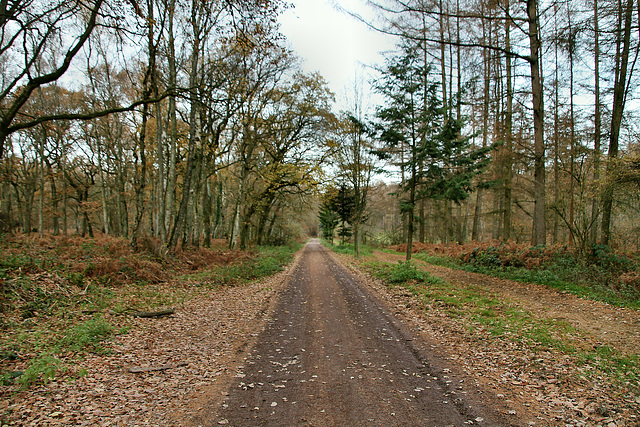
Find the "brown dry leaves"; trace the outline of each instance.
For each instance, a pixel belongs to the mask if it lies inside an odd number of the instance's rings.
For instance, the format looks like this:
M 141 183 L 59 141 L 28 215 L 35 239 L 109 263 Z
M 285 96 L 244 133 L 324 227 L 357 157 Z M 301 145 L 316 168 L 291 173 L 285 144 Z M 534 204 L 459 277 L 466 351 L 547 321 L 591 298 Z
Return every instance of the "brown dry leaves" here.
M 34 387 L 26 391 L 9 390 L 4 387 L 0 413 L 10 414 L 5 420 L 9 425 L 66 426 L 70 425 L 113 426 L 145 426 L 182 425 L 218 397 L 218 388 L 225 386 L 227 380 L 243 357 L 245 347 L 261 330 L 275 296 L 285 280 L 287 273 L 283 272 L 265 281 L 241 287 L 224 287 L 201 294 L 177 306 L 175 315 L 157 319 L 127 319 L 127 323 L 133 325 L 129 333 L 115 337 L 109 347 L 112 353 L 106 356 L 88 355 L 73 370 L 86 369 L 87 375 L 75 380 L 55 379 L 46 385 Z M 127 372 L 130 367 L 158 367 L 172 364 L 175 368 L 162 371 L 135 373 Z M 106 320 L 116 323 L 118 318 L 111 318 Z
M 593 374 L 589 365 L 576 366 L 571 356 L 555 350 L 533 352 L 528 348 L 505 337 L 494 337 L 480 324 L 469 324 L 465 317 L 451 317 L 445 307 L 435 302 L 419 302 L 403 288 L 387 288 L 375 280 L 362 275 L 364 282 L 423 339 L 429 348 L 455 376 L 465 378 L 466 384 L 473 384 L 483 400 L 512 417 L 514 425 L 549 426 L 600 426 L 615 427 L 640 425 L 640 394 L 631 389 L 623 390 L 611 384 L 604 378 Z M 585 300 L 536 285 L 525 285 L 439 267 L 423 265 L 425 269 L 451 283 L 480 286 L 515 306 L 531 311 L 542 318 L 566 318 L 577 330 L 584 348 L 602 345 L 618 346 L 631 354 L 638 354 L 640 347 L 640 312 Z M 395 263 L 401 257 L 377 251 L 376 259 Z M 357 268 L 351 257 L 341 256 L 342 262 Z M 619 336 L 627 337 L 623 346 Z

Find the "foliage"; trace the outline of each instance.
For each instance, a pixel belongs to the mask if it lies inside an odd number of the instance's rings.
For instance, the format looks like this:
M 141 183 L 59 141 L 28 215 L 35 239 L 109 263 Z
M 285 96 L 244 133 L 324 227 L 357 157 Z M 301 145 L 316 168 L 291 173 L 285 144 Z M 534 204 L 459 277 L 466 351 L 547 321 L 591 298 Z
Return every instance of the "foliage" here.
M 385 145 L 387 150 L 400 166 L 402 172 L 400 212 L 405 215 L 409 248 L 411 247 L 414 231 L 414 214 L 418 201 L 428 199 L 460 202 L 466 200 L 473 188 L 473 180 L 489 163 L 488 154 L 494 147 L 475 148 L 471 143 L 471 136 L 463 134 L 464 120 L 463 116 L 453 117 L 446 100 L 438 98 L 437 86 L 432 75 L 432 67 L 420 53 L 421 47 L 405 40 L 399 47 L 400 52 L 389 58 L 376 87 L 379 93 L 385 97 L 386 104 L 377 109 L 377 136 Z M 411 250 L 407 250 L 407 261 L 411 256 Z
M 635 307 L 640 307 L 640 277 L 637 273 L 640 267 L 640 260 L 637 255 L 614 253 L 608 248 L 596 245 L 590 254 L 583 254 L 566 246 L 534 247 L 512 243 L 488 242 L 482 243 L 474 242 L 463 245 L 417 245 L 415 257 L 430 263 L 494 276 L 511 280 L 536 283 L 549 286 L 581 296 L 614 304 Z M 398 245 L 393 248 L 402 252 L 405 245 Z
M 377 263 L 369 264 L 369 267 L 374 275 L 394 285 L 411 283 L 434 284 L 440 283 L 441 279 L 436 278 L 428 273 L 418 269 L 411 261 L 403 262 L 399 261 L 397 264 Z
M 330 204 L 325 200 L 321 206 L 318 216 L 321 232 L 322 230 L 322 237 L 331 241 L 333 241 L 335 230 L 339 223 L 340 219 L 339 214 L 333 210 Z
M 632 383 L 636 388 L 640 383 L 640 362 L 637 355 L 626 355 L 613 352 L 608 346 L 594 346 L 585 344 L 586 340 L 581 333 L 564 321 L 551 318 L 542 318 L 531 312 L 518 306 L 516 302 L 505 299 L 481 286 L 449 283 L 443 280 L 423 282 L 413 279 L 404 281 L 400 280 L 394 283 L 404 287 L 415 296 L 428 311 L 438 310 L 455 319 L 457 324 L 463 324 L 476 339 L 480 334 L 489 336 L 492 340 L 509 342 L 517 346 L 519 353 L 544 354 L 556 352 L 570 357 L 583 373 L 590 371 L 593 376 L 604 376 L 619 384 Z M 382 266 L 377 263 L 367 264 L 371 272 L 386 281 L 391 283 L 389 271 L 406 268 L 390 265 Z M 386 274 L 377 273 L 382 269 Z M 418 269 L 419 273 L 426 273 Z
M 62 361 L 50 354 L 44 354 L 33 360 L 29 366 L 17 379 L 17 383 L 21 385 L 23 388 L 27 388 L 33 384 L 40 383 L 46 383 L 55 378 L 56 375 L 59 371 L 64 370 Z
M 2 363 L 0 382 L 6 385 L 15 384 L 25 387 L 49 381 L 55 377 L 80 375 L 74 367 L 85 353 L 108 353 L 107 341 L 114 335 L 126 332 L 131 326 L 129 312 L 171 307 L 203 291 L 202 285 L 212 288 L 226 284 L 240 284 L 273 274 L 290 262 L 299 245 L 272 247 L 259 247 L 250 252 L 228 251 L 225 242 L 217 242 L 213 249 L 182 250 L 170 257 L 160 258 L 153 249 L 146 253 L 134 253 L 126 239 L 102 236 L 92 239 L 49 236 L 43 239 L 8 235 L 0 244 L 0 356 Z
M 200 285 L 238 285 L 263 278 L 274 274 L 283 270 L 285 266 L 291 262 L 296 251 L 300 249 L 301 245 L 297 244 L 291 244 L 280 246 L 263 246 L 257 247 L 237 262 L 229 265 L 217 266 L 212 269 L 205 269 L 197 274 L 197 279 Z M 186 276 L 187 280 L 194 277 L 194 275 Z
M 94 353 L 102 353 L 106 350 L 99 344 L 114 333 L 114 327 L 99 316 L 74 325 L 66 333 L 61 341 L 61 345 L 72 351 L 77 352 L 85 350 Z
M 354 255 L 355 249 L 354 244 L 350 243 L 346 243 L 342 242 L 338 244 L 333 244 L 332 242 L 324 240 L 323 244 L 333 251 L 337 253 L 348 255 Z M 373 250 L 372 248 L 366 245 L 361 245 L 360 250 L 362 255 L 366 256 L 371 254 Z

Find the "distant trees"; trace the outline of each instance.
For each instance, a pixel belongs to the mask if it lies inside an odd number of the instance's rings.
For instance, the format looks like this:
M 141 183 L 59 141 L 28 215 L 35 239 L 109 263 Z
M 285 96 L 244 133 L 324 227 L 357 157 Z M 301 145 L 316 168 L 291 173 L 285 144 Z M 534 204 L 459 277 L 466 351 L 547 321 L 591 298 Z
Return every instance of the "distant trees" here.
M 586 251 L 596 242 L 610 244 L 623 242 L 637 243 L 640 231 L 632 220 L 640 211 L 637 198 L 630 195 L 616 179 L 618 158 L 636 158 L 638 131 L 634 123 L 636 89 L 638 80 L 636 56 L 640 50 L 640 33 L 632 31 L 639 26 L 639 4 L 631 1 L 607 2 L 591 1 L 579 8 L 570 2 L 541 2 L 537 0 L 459 1 L 383 0 L 371 2 L 379 12 L 379 19 L 369 24 L 398 37 L 399 53 L 411 44 L 413 54 L 432 78 L 419 84 L 421 90 L 432 90 L 441 103 L 437 108 L 444 120 L 458 120 L 459 132 L 477 149 L 498 146 L 490 155 L 490 167 L 472 179 L 475 194 L 455 208 L 444 200 L 422 203 L 413 201 L 407 186 L 406 205 L 419 212 L 418 225 L 445 221 L 434 233 L 415 229 L 409 234 L 432 241 L 450 241 L 452 228 L 446 225 L 449 218 L 459 239 L 513 239 L 539 245 L 550 242 L 576 245 Z M 402 182 L 411 183 L 411 171 L 409 167 L 398 173 Z M 383 108 L 391 108 L 395 100 L 390 99 Z M 408 159 L 411 151 L 408 145 L 403 153 Z M 393 65 L 400 66 L 400 58 L 394 58 Z M 404 238 L 410 245 L 411 235 Z
M 636 189 L 639 132 L 636 126 L 640 13 L 638 2 L 590 0 L 578 7 L 572 2 L 528 0 L 438 0 L 375 0 L 380 20 L 371 24 L 398 36 L 398 49 L 382 67 L 376 86 L 384 100 L 374 120 L 353 104 L 344 115 L 332 112 L 332 95 L 320 75 L 301 73 L 278 31 L 276 18 L 285 5 L 282 1 L 234 1 L 214 2 L 151 0 L 142 2 L 7 0 L 0 5 L 0 196 L 0 229 L 54 234 L 102 232 L 129 238 L 134 247 L 151 235 L 169 251 L 184 245 L 210 245 L 214 239 L 226 238 L 231 248 L 286 240 L 307 226 L 294 225 L 328 173 L 335 189 L 343 188 L 353 205 L 336 226 L 330 214 L 323 228 L 352 235 L 357 248 L 364 239 L 408 242 L 408 257 L 413 243 L 496 239 L 574 245 L 587 252 L 595 243 L 631 247 L 640 243 L 640 201 Z M 375 154 L 386 156 L 388 170 L 382 183 Z M 332 167 L 323 169 L 330 156 Z
M 285 5 L 279 1 L 180 2 L 161 0 L 119 3 L 108 0 L 79 3 L 74 1 L 3 2 L 0 23 L 5 36 L 0 47 L 3 91 L 0 95 L 0 211 L 6 228 L 66 233 L 73 229 L 84 236 L 98 231 L 130 238 L 133 247 L 144 247 L 147 237 L 156 237 L 168 251 L 183 245 L 210 245 L 214 238 L 227 238 L 233 247 L 285 241 L 296 233 L 294 212 L 300 212 L 317 185 L 325 155 L 326 128 L 335 121 L 331 112 L 332 95 L 320 75 L 300 73 L 294 55 L 285 48 L 275 19 Z

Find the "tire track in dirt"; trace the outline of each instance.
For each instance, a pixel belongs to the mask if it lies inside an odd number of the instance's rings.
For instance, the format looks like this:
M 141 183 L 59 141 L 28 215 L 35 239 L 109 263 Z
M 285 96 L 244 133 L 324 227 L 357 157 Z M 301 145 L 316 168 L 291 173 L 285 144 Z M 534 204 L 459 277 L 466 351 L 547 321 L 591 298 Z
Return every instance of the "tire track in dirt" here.
M 227 397 L 217 409 L 213 419 L 215 423 L 239 426 L 264 425 L 281 426 L 412 425 L 431 426 L 504 425 L 491 410 L 471 401 L 462 386 L 435 373 L 410 334 L 365 290 L 352 277 L 316 240 L 312 240 L 306 247 L 269 323 L 231 384 Z

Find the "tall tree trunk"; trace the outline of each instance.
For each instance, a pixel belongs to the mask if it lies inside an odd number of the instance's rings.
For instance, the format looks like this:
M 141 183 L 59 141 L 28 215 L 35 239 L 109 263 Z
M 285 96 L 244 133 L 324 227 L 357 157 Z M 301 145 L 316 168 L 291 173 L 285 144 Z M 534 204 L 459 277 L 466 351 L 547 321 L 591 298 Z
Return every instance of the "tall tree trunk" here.
M 553 110 L 554 114 L 553 121 L 553 202 L 556 207 L 559 207 L 561 203 L 560 188 L 560 98 L 559 94 L 560 90 L 559 63 L 559 41 L 557 17 L 558 9 L 558 5 L 554 4 L 554 18 L 555 22 L 554 62 L 555 67 L 554 74 L 554 103 Z M 560 216 L 556 208 L 552 213 L 552 240 L 554 244 L 559 242 L 559 232 Z
M 56 181 L 51 163 L 45 159 L 45 161 L 47 164 L 47 168 L 49 179 L 49 183 L 51 194 L 51 200 L 53 208 L 53 235 L 58 236 L 60 233 L 60 224 L 59 201 L 59 197 L 56 185 Z
M 63 179 L 63 196 L 62 200 L 63 204 L 63 209 L 62 228 L 63 236 L 67 236 L 68 230 L 68 184 L 66 179 Z M 62 169 L 67 165 L 62 161 Z M 60 173 L 64 174 L 64 168 Z
M 482 128 L 482 146 L 486 147 L 488 142 L 489 136 L 488 134 L 489 122 L 490 78 L 490 58 L 489 49 L 485 48 L 482 53 L 483 63 L 483 83 L 483 108 L 482 119 L 483 123 Z M 473 220 L 471 241 L 477 241 L 481 240 L 482 226 L 481 222 L 482 218 L 483 190 L 480 186 L 476 191 L 476 199 Z M 488 31 L 484 28 L 484 35 Z M 483 21 L 483 28 L 484 26 L 484 19 Z
M 569 217 L 568 221 L 569 225 L 569 245 L 572 246 L 575 244 L 574 228 L 575 218 L 575 199 L 574 195 L 575 191 L 575 124 L 574 79 L 574 65 L 575 41 L 571 19 L 572 11 L 568 8 L 568 19 L 569 41 L 568 45 L 569 53 L 570 83 L 570 158 L 569 177 L 570 181 L 569 190 Z M 570 3 L 566 5 L 569 7 Z
M 100 178 L 100 182 L 102 211 L 104 231 L 105 235 L 110 235 L 108 212 L 107 197 L 108 199 L 107 188 L 105 178 L 104 170 L 102 162 L 102 150 L 98 150 L 100 151 L 97 156 L 98 162 L 98 169 Z
M 178 239 L 183 239 L 183 234 L 185 231 L 193 177 L 195 170 L 195 162 L 196 146 L 200 139 L 199 124 L 196 123 L 199 116 L 199 102 L 197 98 L 197 93 L 201 42 L 199 20 L 196 3 L 195 0 L 192 2 L 191 17 L 191 23 L 193 30 L 193 47 L 190 60 L 190 72 L 189 85 L 190 89 L 189 138 L 188 150 L 182 197 L 180 205 L 169 240 L 169 248 L 174 249 L 177 247 Z
M 146 103 L 143 106 L 141 127 L 140 131 L 139 142 L 140 164 L 135 173 L 135 194 L 136 212 L 133 231 L 131 239 L 131 244 L 135 251 L 138 249 L 138 238 L 140 237 L 142 224 L 146 207 L 145 195 L 147 176 L 147 162 L 146 151 L 147 129 L 150 105 Z M 143 99 L 149 99 L 152 93 L 158 90 L 153 88 L 157 86 L 156 71 L 156 44 L 154 38 L 154 25 L 155 25 L 153 0 L 147 0 L 148 48 L 148 64 L 143 83 Z
M 594 90 L 595 94 L 594 107 L 594 163 L 593 182 L 598 183 L 600 179 L 601 138 L 602 130 L 600 80 L 600 55 L 599 32 L 599 9 L 598 0 L 594 0 L 594 13 L 593 17 L 594 29 Z M 599 216 L 599 210 L 600 202 L 598 198 L 594 197 L 592 202 L 591 225 L 591 232 L 590 241 L 593 246 L 598 240 L 598 229 L 597 224 Z
M 45 193 L 45 188 L 44 151 L 44 146 L 46 139 L 46 134 L 43 133 L 39 151 L 39 184 L 40 188 L 39 201 L 38 213 L 39 217 L 38 222 L 38 233 L 40 237 L 44 237 L 44 215 Z
M 220 230 L 223 223 L 224 202 L 223 197 L 223 184 L 221 180 L 215 183 L 217 187 L 216 196 L 216 209 L 214 225 L 213 230 L 213 234 L 214 238 L 218 238 L 221 234 Z
M 542 80 L 542 64 L 540 60 L 541 54 L 540 49 L 538 0 L 527 0 L 527 8 L 530 50 L 529 60 L 531 72 L 531 81 L 533 104 L 534 144 L 534 190 L 533 241 L 533 245 L 546 245 L 546 216 L 545 161 L 543 85 Z
M 412 256 L 413 237 L 415 229 L 415 208 L 417 184 L 417 142 L 415 130 L 415 117 L 414 113 L 415 109 L 412 101 L 411 115 L 412 113 L 411 122 L 411 152 L 409 194 L 409 202 L 407 232 L 407 240 L 406 261 L 410 261 Z
M 506 54 L 506 95 L 505 126 L 505 145 L 504 168 L 503 228 L 502 238 L 506 241 L 511 240 L 512 208 L 512 186 L 513 164 L 513 84 L 512 80 L 513 72 L 511 55 Z M 507 52 L 511 52 L 511 35 L 510 4 L 510 0 L 505 0 L 505 47 Z
M 624 27 L 619 26 L 617 33 L 617 42 L 615 75 L 614 92 L 608 155 L 609 162 L 607 168 L 609 177 L 611 177 L 613 166 L 613 161 L 618 157 L 619 143 L 619 137 L 626 96 L 626 84 L 628 64 L 630 48 L 631 43 L 630 39 L 633 9 L 633 0 L 628 0 L 626 8 L 624 12 Z M 611 221 L 613 204 L 614 188 L 613 183 L 609 182 L 603 195 L 602 228 L 602 244 L 606 245 L 610 245 L 611 229 Z M 621 17 L 623 12 L 621 0 L 618 1 Z
M 169 158 L 168 173 L 165 194 L 164 216 L 165 220 L 163 225 L 165 235 L 169 229 L 173 216 L 175 190 L 176 184 L 177 139 L 177 121 L 176 100 L 175 96 L 170 96 L 168 100 L 169 141 Z M 177 85 L 176 57 L 175 48 L 174 23 L 176 0 L 169 0 L 168 33 L 168 84 L 170 89 L 174 90 Z M 166 236 L 163 242 L 168 243 Z
M 442 99 L 444 122 L 446 124 L 449 118 L 448 101 L 447 91 L 446 68 L 446 56 L 445 49 L 446 45 L 445 40 L 445 27 L 446 13 L 443 4 L 443 0 L 439 0 L 439 10 L 441 14 L 439 30 L 440 34 L 440 51 L 441 73 Z
M 203 213 L 202 217 L 203 223 L 203 247 L 207 248 L 211 247 L 212 231 L 212 207 L 213 201 L 212 197 L 211 180 L 209 177 L 205 181 L 202 194 L 202 205 Z
M 419 201 L 419 207 L 418 205 L 419 213 L 419 243 L 425 243 L 426 233 L 426 229 L 425 206 L 426 201 L 422 197 Z
M 158 166 L 156 181 L 156 196 L 155 200 L 157 216 L 155 222 L 155 229 L 161 241 L 164 242 L 166 238 L 166 230 L 165 225 L 166 217 L 165 194 L 166 183 L 165 160 L 165 147 L 162 117 L 162 109 L 160 103 L 156 103 L 154 107 L 156 122 L 156 140 L 157 148 L 156 153 L 157 157 L 156 162 Z M 155 84 L 154 93 L 154 97 L 157 97 L 158 88 Z

